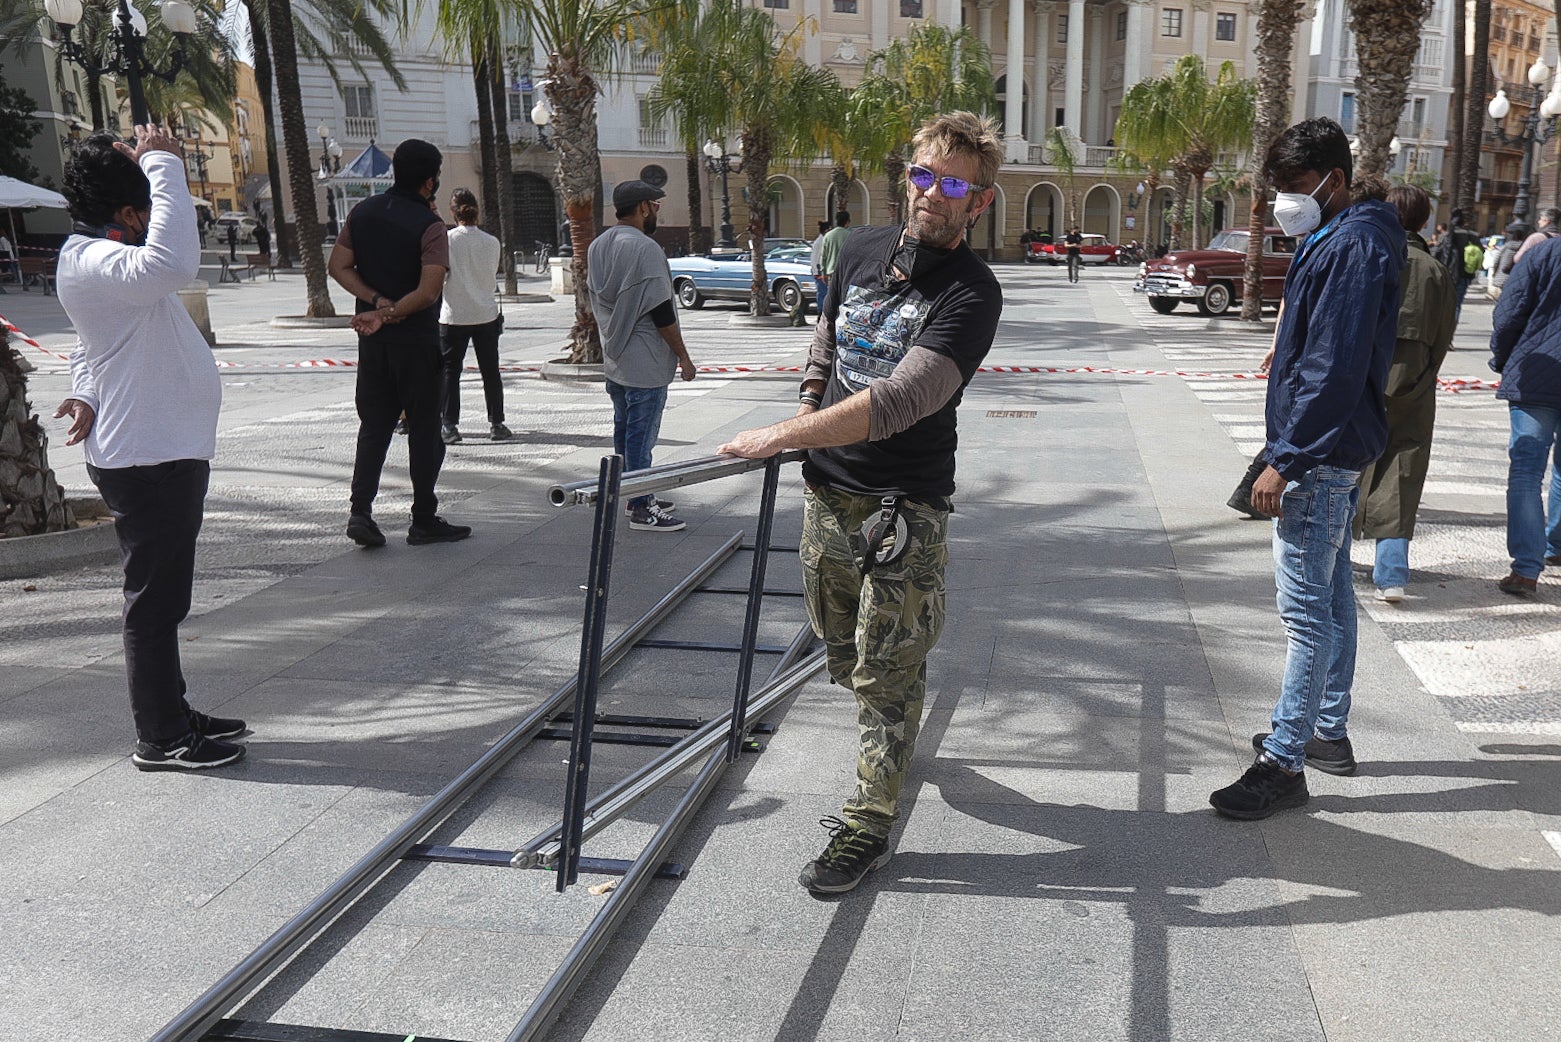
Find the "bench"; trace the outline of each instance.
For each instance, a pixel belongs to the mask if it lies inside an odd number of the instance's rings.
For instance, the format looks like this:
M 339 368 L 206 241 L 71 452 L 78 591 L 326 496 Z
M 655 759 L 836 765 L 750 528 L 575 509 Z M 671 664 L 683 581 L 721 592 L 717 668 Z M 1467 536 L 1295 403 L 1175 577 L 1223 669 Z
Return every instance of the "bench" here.
M 242 265 L 236 265 L 230 262 L 226 256 L 219 255 L 221 268 L 219 276 L 219 284 L 226 283 L 241 283 L 243 274 L 248 273 L 252 282 L 255 277 L 255 267 L 246 256 L 246 263 Z
M 273 261 L 273 255 L 268 253 L 247 253 L 244 258 L 251 272 L 251 277 L 253 282 L 257 270 L 262 269 L 266 271 L 269 281 L 275 281 L 275 267 Z
M 56 280 L 57 257 L 52 256 L 47 258 L 33 257 L 23 257 L 19 259 L 20 279 L 23 290 L 27 291 L 29 286 L 37 285 L 42 287 L 47 296 L 53 293 Z

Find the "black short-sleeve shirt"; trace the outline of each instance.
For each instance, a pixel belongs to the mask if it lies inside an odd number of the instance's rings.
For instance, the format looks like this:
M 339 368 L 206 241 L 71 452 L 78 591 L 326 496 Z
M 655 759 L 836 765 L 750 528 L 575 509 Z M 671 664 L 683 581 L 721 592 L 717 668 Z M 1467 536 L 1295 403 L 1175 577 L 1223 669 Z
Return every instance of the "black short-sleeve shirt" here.
M 1003 306 L 1000 286 L 989 268 L 964 242 L 934 268 L 909 281 L 889 282 L 886 268 L 903 230 L 899 227 L 864 227 L 854 230 L 843 247 L 823 321 L 832 321 L 835 330 L 834 363 L 823 401 L 826 408 L 890 376 L 911 347 L 926 348 L 951 359 L 959 368 L 962 385 L 944 406 L 907 429 L 882 440 L 810 451 L 804 466 L 805 480 L 860 494 L 881 495 L 900 493 L 916 499 L 953 494 L 957 435 L 956 412 L 966 386 L 991 348 Z

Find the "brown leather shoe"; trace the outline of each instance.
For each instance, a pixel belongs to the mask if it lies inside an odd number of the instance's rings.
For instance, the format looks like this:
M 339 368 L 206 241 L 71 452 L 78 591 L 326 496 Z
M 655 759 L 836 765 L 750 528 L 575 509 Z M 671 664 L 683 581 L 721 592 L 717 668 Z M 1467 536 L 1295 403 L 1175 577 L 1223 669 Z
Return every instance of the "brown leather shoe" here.
M 1510 572 L 1507 576 L 1497 582 L 1499 591 L 1509 594 L 1521 596 L 1534 595 L 1537 591 L 1537 578 L 1530 578 L 1522 576 L 1515 572 Z

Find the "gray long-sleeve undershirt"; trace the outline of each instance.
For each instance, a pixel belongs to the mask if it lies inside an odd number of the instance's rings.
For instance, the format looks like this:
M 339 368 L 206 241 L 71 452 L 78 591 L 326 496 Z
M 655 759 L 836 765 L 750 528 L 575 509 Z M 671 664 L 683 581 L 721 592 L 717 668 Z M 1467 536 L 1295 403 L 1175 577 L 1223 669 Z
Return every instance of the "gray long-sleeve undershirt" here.
M 892 375 L 871 384 L 869 441 L 879 441 L 905 430 L 943 407 L 962 386 L 962 375 L 953 360 L 927 348 L 917 346 L 910 349 L 899 363 Z M 816 325 L 802 382 L 817 380 L 828 383 L 832 376 L 835 348 L 833 323 L 821 318 Z

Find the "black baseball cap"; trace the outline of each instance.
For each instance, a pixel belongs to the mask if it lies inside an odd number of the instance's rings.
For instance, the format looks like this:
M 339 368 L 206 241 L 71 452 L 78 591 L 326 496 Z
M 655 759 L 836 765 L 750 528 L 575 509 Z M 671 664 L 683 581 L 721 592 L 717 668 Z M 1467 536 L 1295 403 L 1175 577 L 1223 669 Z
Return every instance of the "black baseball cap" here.
M 613 192 L 614 209 L 620 211 L 644 201 L 651 201 L 663 198 L 666 193 L 661 189 L 641 180 L 629 180 L 616 185 Z

